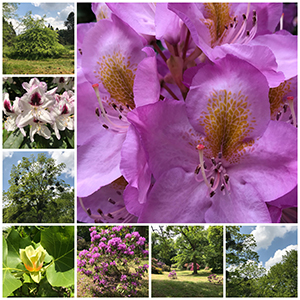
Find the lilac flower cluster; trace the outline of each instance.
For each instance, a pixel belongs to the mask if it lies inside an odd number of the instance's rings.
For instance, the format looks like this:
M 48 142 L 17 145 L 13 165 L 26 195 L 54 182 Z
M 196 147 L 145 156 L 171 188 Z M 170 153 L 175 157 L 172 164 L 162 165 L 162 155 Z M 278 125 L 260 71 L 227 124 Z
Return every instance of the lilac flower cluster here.
M 92 218 L 95 222 L 198 223 L 210 222 L 215 223 L 261 223 L 278 222 L 297 206 L 297 37 L 286 30 L 287 21 L 284 17 L 282 3 L 93 3 L 92 9 L 97 19 L 96 23 L 78 24 L 77 30 L 78 84 L 78 220 L 88 223 Z M 287 221 L 295 222 L 293 217 Z
M 177 279 L 177 275 L 175 271 L 176 270 L 172 270 L 169 274 L 168 277 L 171 279 Z
M 223 283 L 223 277 L 221 276 L 218 277 L 216 274 L 212 274 L 207 277 L 209 282 L 216 284 L 218 284 L 222 285 Z
M 11 102 L 8 93 L 4 93 L 3 110 L 7 118 L 4 126 L 7 131 L 14 131 L 19 128 L 22 134 L 26 137 L 25 127 L 30 125 L 30 133 L 29 133 L 31 142 L 34 142 L 34 135 L 37 134 L 44 137 L 45 139 L 49 139 L 51 135 L 51 132 L 48 126 L 48 123 L 55 133 L 57 139 L 61 139 L 60 132 L 66 130 L 64 129 L 74 130 L 74 106 L 75 96 L 73 90 L 74 82 L 72 78 L 63 80 L 64 85 L 63 86 L 62 81 L 58 82 L 58 86 L 48 91 L 46 82 L 41 82 L 36 78 L 32 78 L 29 83 L 25 82 L 21 85 L 26 92 L 21 98 L 17 97 Z M 66 90 L 61 94 L 57 93 L 62 90 L 63 87 Z
M 139 265 L 141 259 L 148 257 L 148 251 L 144 250 L 145 238 L 140 236 L 138 232 L 129 233 L 130 227 L 119 226 L 108 229 L 101 229 L 99 233 L 95 227 L 90 227 L 91 245 L 89 250 L 84 250 L 79 253 L 79 259 L 77 260 L 78 272 L 92 277 L 95 284 L 94 291 L 95 295 L 103 297 L 118 296 L 134 296 L 137 292 L 136 288 L 141 286 L 141 281 L 149 266 L 147 264 Z

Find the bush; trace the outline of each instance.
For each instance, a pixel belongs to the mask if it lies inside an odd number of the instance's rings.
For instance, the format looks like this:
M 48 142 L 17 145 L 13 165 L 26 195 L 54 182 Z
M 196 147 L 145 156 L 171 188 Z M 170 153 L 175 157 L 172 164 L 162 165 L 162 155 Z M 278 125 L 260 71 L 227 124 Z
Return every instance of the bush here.
M 34 27 L 27 30 L 22 34 L 16 37 L 16 39 L 13 45 L 13 49 L 10 55 L 10 58 L 19 59 L 25 59 L 34 60 L 46 58 L 57 58 L 61 56 L 66 53 L 66 49 L 62 45 L 58 43 L 58 36 L 56 32 L 47 27 L 43 28 L 38 27 Z
M 168 276 L 170 279 L 177 279 L 177 275 L 175 271 L 176 270 L 174 270 L 170 272 Z
M 167 272 L 171 271 L 171 270 L 170 266 L 169 266 L 165 264 L 164 264 L 162 268 L 162 270 Z
M 222 285 L 223 283 L 223 277 L 221 276 L 218 277 L 216 274 L 212 274 L 208 276 L 208 281 L 210 282 L 219 285 L 217 284 Z
M 95 227 L 90 227 L 91 245 L 89 250 L 84 250 L 79 253 L 78 266 L 78 272 L 93 278 L 94 285 L 91 287 L 94 297 L 125 297 L 137 295 L 137 287 L 142 286 L 141 281 L 145 272 L 147 272 L 148 266 L 147 264 L 140 266 L 140 259 L 148 256 L 148 251 L 144 250 L 143 246 L 145 242 L 145 238 L 140 236 L 138 232 L 129 233 L 129 227 L 119 226 L 97 232 Z

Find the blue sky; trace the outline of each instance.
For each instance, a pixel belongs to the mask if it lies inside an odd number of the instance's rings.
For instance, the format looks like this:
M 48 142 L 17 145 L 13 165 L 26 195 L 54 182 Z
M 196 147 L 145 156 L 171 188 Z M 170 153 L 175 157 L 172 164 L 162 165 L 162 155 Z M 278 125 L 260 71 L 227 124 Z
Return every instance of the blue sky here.
M 23 17 L 28 11 L 32 11 L 32 14 L 36 19 L 46 15 L 46 25 L 51 24 L 55 30 L 57 28 L 62 29 L 66 29 L 64 22 L 67 18 L 70 12 L 75 12 L 74 2 L 66 2 L 62 3 L 50 2 L 45 3 L 37 2 L 28 2 L 24 3 L 20 3 L 16 12 L 19 17 Z M 15 19 L 10 19 L 17 33 L 20 33 L 21 28 L 17 29 L 19 22 Z
M 297 249 L 297 225 L 290 225 L 280 226 L 277 225 L 273 226 L 242 226 L 240 232 L 249 234 L 251 232 L 254 236 L 257 244 L 255 251 L 259 254 L 259 261 L 262 262 L 263 266 L 268 269 L 273 265 L 281 261 L 283 255 L 288 251 L 293 249 Z
M 8 181 L 10 178 L 10 174 L 12 165 L 17 165 L 19 161 L 21 161 L 23 157 L 30 157 L 34 153 L 37 157 L 37 153 L 42 153 L 40 152 L 46 153 L 47 157 L 51 157 L 55 159 L 58 164 L 63 162 L 67 165 L 64 172 L 60 178 L 64 181 L 74 187 L 74 177 L 75 173 L 74 168 L 74 150 L 63 151 L 59 150 L 49 151 L 9 151 L 3 150 L 3 190 L 6 191 L 9 187 Z

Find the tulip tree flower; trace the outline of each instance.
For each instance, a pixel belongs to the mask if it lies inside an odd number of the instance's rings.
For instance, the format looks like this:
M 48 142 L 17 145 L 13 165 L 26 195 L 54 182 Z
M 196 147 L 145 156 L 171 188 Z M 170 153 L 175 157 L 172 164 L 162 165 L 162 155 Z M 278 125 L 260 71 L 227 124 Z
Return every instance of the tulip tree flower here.
M 20 249 L 20 257 L 25 267 L 30 273 L 31 277 L 35 282 L 39 283 L 41 279 L 41 270 L 43 266 L 44 260 L 47 252 L 46 251 L 42 246 L 40 246 L 36 249 L 35 249 L 30 245 L 24 249 Z

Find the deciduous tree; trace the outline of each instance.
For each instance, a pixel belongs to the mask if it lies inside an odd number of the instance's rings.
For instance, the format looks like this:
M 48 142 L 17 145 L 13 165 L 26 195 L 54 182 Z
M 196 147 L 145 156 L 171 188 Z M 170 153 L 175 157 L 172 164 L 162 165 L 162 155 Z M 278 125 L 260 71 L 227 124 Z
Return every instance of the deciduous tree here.
M 41 153 L 37 157 L 32 155 L 28 158 L 24 156 L 18 165 L 13 165 L 11 172 L 9 181 L 10 187 L 3 195 L 4 204 L 3 215 L 4 222 L 11 223 L 26 223 L 69 222 L 73 222 L 74 204 L 74 190 L 59 177 L 62 173 L 65 167 L 64 163 L 59 164 L 52 158 L 47 158 L 45 154 Z

